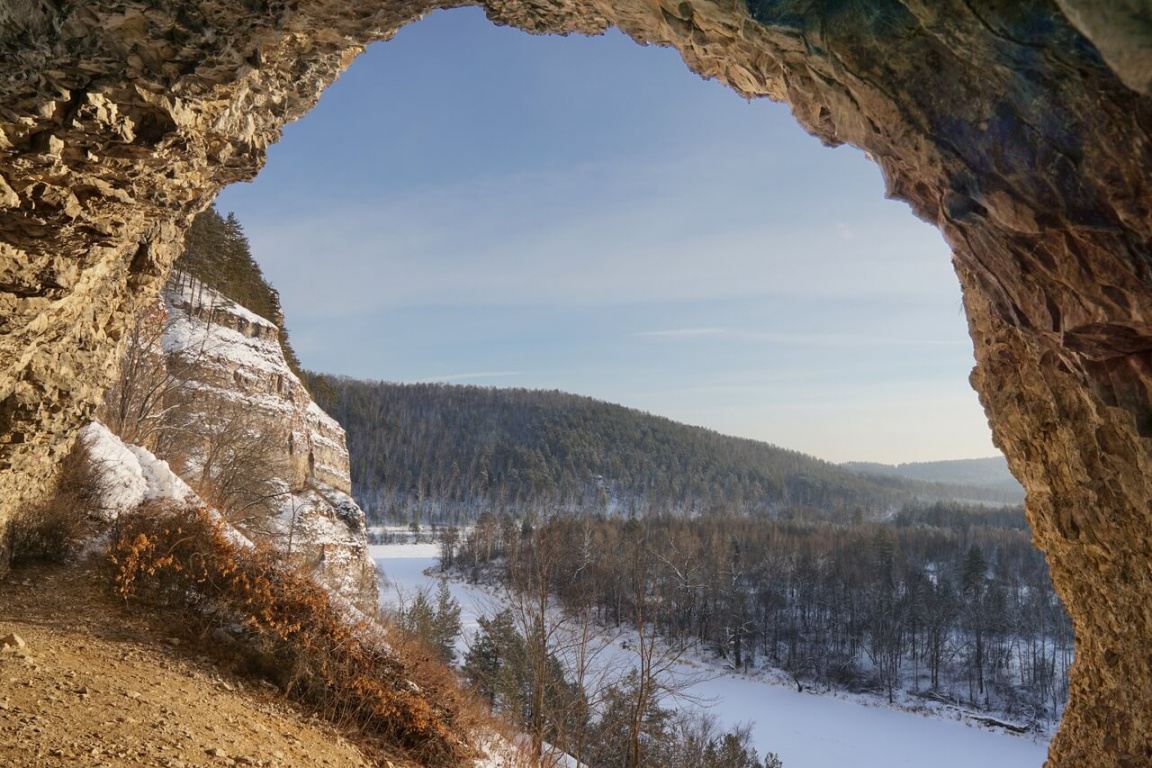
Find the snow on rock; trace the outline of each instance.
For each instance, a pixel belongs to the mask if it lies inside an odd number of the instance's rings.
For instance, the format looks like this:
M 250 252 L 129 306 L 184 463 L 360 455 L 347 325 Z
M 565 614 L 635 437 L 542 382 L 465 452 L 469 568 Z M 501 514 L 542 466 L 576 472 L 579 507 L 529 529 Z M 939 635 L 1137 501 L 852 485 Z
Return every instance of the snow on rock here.
M 189 486 L 170 469 L 168 463 L 155 457 L 152 453 L 143 448 L 126 444 L 99 422 L 92 422 L 82 429 L 80 435 L 91 455 L 101 468 L 107 489 L 101 506 L 109 521 L 133 510 L 145 501 L 153 499 L 171 499 L 179 503 L 196 497 Z
M 82 428 L 79 438 L 84 441 L 92 458 L 101 468 L 104 491 L 101 508 L 107 520 L 111 521 L 123 514 L 130 513 L 147 500 L 170 500 L 179 504 L 202 502 L 192 489 L 172 471 L 167 462 L 156 457 L 145 448 L 125 443 L 102 424 L 94 421 Z M 209 513 L 223 523 L 225 537 L 238 546 L 249 548 L 253 546 L 251 541 L 223 518 L 216 510 L 209 508 Z
M 276 325 L 196 281 L 178 274 L 166 287 L 163 296 L 168 316 L 161 341 L 172 368 L 209 408 L 218 405 L 242 406 L 264 415 L 267 423 L 273 426 L 291 476 L 285 478 L 292 488 L 301 488 L 314 479 L 348 494 L 351 488 L 345 430 L 312 401 L 310 394 L 284 358 Z
M 142 447 L 125 443 L 99 422 L 91 422 L 80 431 L 80 439 L 84 441 L 92 458 L 101 466 L 105 489 L 101 507 L 109 521 L 133 511 L 145 501 L 166 499 L 179 503 L 204 504 L 192 489 L 172 471 L 167 462 L 159 459 Z M 351 576 L 358 571 L 348 565 L 349 530 L 363 524 L 363 513 L 350 496 L 330 487 L 322 487 L 298 494 L 292 494 L 293 501 L 286 503 L 283 515 L 295 507 L 300 519 L 295 535 L 300 546 L 331 547 L 331 558 L 325 570 L 336 573 L 342 581 L 327 580 L 327 585 L 334 594 L 334 602 L 351 624 L 375 627 L 371 619 L 375 612 L 364 612 L 355 601 L 348 600 L 348 595 L 357 595 L 362 586 Z M 223 524 L 225 537 L 235 544 L 247 548 L 253 547 L 253 542 L 215 510 L 208 507 L 209 514 Z M 316 514 L 316 507 L 331 506 L 336 512 L 336 519 Z M 372 562 L 370 577 L 376 580 L 376 567 Z M 308 514 L 298 514 L 307 509 Z
M 156 319 L 168 375 L 178 379 L 205 431 L 225 414 L 240 412 L 258 422 L 261 436 L 272 449 L 272 461 L 277 468 L 278 502 L 270 515 L 236 522 L 239 529 L 252 539 L 258 539 L 286 553 L 338 597 L 370 616 L 376 612 L 379 599 L 375 564 L 368 555 L 366 518 L 350 495 L 349 460 L 344 429 L 313 402 L 311 396 L 284 358 L 277 326 L 185 274 L 175 274 L 163 292 L 164 311 Z M 112 464 L 128 467 L 115 469 L 118 510 L 135 506 L 148 493 L 191 493 L 187 486 L 165 465 L 140 448 L 112 444 L 106 430 L 99 436 Z M 181 467 L 192 472 L 202 463 L 194 450 Z
M 250 325 L 260 327 L 275 333 L 277 332 L 275 323 L 251 311 L 198 281 L 186 279 L 170 280 L 165 288 L 166 298 L 169 304 L 189 306 L 199 305 L 224 310 L 236 318 Z
M 187 484 L 171 470 L 167 462 L 157 458 L 147 450 L 141 447 L 133 445 L 126 445 L 127 449 L 136 457 L 145 481 L 148 487 L 148 498 L 165 498 L 180 502 L 187 500 L 195 495 Z
M 361 595 L 370 594 L 378 600 L 377 571 L 374 561 L 368 556 L 366 537 L 367 528 L 364 513 L 347 493 L 315 480 L 304 488 L 293 490 L 286 496 L 277 514 L 268 521 L 264 529 L 280 549 L 310 565 L 314 576 L 334 593 L 363 608 Z

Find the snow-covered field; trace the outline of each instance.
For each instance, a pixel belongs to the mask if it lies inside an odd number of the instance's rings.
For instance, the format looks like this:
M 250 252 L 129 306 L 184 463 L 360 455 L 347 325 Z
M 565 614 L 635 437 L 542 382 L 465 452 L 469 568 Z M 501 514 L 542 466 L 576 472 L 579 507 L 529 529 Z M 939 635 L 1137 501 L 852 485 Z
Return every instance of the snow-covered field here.
M 1038 768 L 1046 757 L 1047 741 L 980 729 L 952 719 L 924 716 L 828 695 L 799 694 L 793 686 L 727 674 L 709 665 L 694 664 L 682 667 L 683 674 L 698 675 L 705 669 L 709 676 L 691 686 L 689 693 L 705 701 L 721 724 L 728 727 L 745 722 L 753 722 L 753 744 L 761 754 L 774 751 L 788 768 L 928 768 Z M 392 584 L 382 589 L 382 604 L 395 607 L 398 587 L 409 596 L 425 586 L 435 588 L 436 579 L 424 575 L 423 570 L 436 566 L 438 547 L 433 544 L 372 546 L 369 552 Z M 464 584 L 451 582 L 451 592 L 461 604 L 465 638 L 459 643 L 462 650 L 476 627 L 476 617 L 493 611 L 496 599 L 487 591 Z M 605 656 L 605 663 L 627 662 L 633 652 L 614 645 Z

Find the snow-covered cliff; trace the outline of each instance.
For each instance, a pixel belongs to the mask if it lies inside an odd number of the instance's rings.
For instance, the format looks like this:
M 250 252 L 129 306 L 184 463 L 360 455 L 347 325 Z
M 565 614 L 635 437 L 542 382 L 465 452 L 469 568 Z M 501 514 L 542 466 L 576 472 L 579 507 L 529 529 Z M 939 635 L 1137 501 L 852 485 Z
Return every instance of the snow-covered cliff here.
M 378 604 L 377 571 L 368 554 L 365 515 L 350 495 L 349 461 L 343 428 L 318 407 L 284 358 L 276 325 L 187 276 L 171 279 L 163 295 L 163 311 L 151 313 L 143 322 L 162 324 L 151 337 L 157 340 L 170 381 L 167 409 L 177 400 L 181 402 L 183 431 L 193 434 L 170 459 L 173 467 L 193 488 L 204 489 L 208 476 L 246 496 L 229 496 L 228 520 L 251 539 L 266 542 L 286 554 L 291 561 L 306 568 L 321 583 L 365 612 L 374 613 Z M 243 457 L 219 448 L 228 440 L 249 446 Z M 206 495 L 205 501 L 225 509 L 222 500 Z

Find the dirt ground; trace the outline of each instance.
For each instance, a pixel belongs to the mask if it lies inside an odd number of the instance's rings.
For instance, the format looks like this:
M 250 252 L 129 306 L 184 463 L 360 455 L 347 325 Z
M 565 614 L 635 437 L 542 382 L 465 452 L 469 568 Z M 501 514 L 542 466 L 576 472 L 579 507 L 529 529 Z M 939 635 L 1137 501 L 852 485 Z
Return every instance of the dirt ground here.
M 154 766 L 177 768 L 184 766 L 369 766 L 362 753 L 323 722 L 312 719 L 285 703 L 275 690 L 224 675 L 186 643 L 157 631 L 119 605 L 81 568 L 38 567 L 15 570 L 0 582 L 0 646 L 7 635 L 16 634 L 27 644 L 23 649 L 0 649 L 0 766 L 13 768 Z

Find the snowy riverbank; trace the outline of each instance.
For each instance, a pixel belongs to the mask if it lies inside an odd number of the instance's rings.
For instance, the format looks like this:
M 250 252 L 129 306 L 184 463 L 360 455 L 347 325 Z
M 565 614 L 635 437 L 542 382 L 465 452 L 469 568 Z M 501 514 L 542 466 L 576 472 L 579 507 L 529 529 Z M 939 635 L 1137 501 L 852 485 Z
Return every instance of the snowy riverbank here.
M 849 764 L 857 768 L 963 768 L 1028 768 L 1043 765 L 1048 740 L 1017 736 L 972 726 L 943 710 L 929 716 L 888 708 L 880 698 L 802 693 L 765 675 L 754 678 L 728 672 L 698 658 L 681 665 L 681 674 L 707 677 L 691 685 L 690 694 L 704 701 L 723 726 L 752 721 L 753 744 L 760 753 L 776 752 L 787 768 L 827 768 Z M 370 553 L 391 583 L 382 587 L 382 602 L 387 608 L 397 605 L 397 587 L 406 594 L 436 584 L 436 578 L 424 575 L 424 571 L 437 565 L 438 546 L 430 544 L 408 545 L 371 546 Z M 479 616 L 493 611 L 498 599 L 486 589 L 454 581 L 449 587 L 462 608 L 463 635 L 459 647 L 464 650 Z M 606 663 L 627 662 L 633 653 L 617 644 L 606 650 Z

